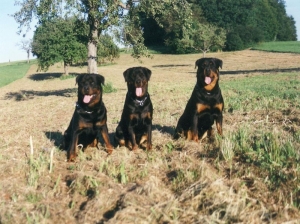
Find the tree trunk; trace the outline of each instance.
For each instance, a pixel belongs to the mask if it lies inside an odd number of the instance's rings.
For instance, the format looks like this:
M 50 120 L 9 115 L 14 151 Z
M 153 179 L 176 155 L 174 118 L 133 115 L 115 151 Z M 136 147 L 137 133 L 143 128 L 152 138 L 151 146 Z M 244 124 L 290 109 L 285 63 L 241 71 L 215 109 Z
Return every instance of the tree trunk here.
M 64 74 L 65 76 L 69 75 L 69 70 L 68 72 L 69 67 L 69 63 L 64 62 Z
M 28 65 L 30 61 L 30 52 L 31 51 L 27 50 L 27 61 Z
M 98 73 L 97 64 L 97 42 L 92 40 L 89 40 L 88 45 L 88 73 Z

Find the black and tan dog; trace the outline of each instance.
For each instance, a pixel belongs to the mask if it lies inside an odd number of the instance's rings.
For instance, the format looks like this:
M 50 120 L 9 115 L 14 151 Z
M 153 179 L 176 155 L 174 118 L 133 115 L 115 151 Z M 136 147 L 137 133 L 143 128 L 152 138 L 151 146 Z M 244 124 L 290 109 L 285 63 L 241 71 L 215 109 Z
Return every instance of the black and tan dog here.
M 107 153 L 111 154 L 113 149 L 109 139 L 107 124 L 107 111 L 105 106 L 102 100 L 102 85 L 105 81 L 104 77 L 98 74 L 81 74 L 76 77 L 76 83 L 78 83 L 78 100 L 72 118 L 68 127 L 64 134 L 64 147 L 67 152 L 67 157 L 68 161 L 73 161 L 76 157 L 76 149 L 78 145 L 81 145 L 83 149 L 89 146 L 94 147 L 98 146 L 99 134 L 101 133 L 107 149 Z
M 204 137 L 206 132 L 208 136 L 212 136 L 212 126 L 216 120 L 216 125 L 218 133 L 222 136 L 222 123 L 223 117 L 222 112 L 224 107 L 224 103 L 220 88 L 218 83 L 219 79 L 219 67 L 222 68 L 222 60 L 215 58 L 202 58 L 196 61 L 195 66 L 198 67 L 197 74 L 197 82 L 195 86 L 191 96 L 182 115 L 179 120 L 173 137 L 177 140 L 180 136 L 198 142 L 198 140 Z
M 115 143 L 121 146 L 131 147 L 133 151 L 137 149 L 147 140 L 146 149 L 150 150 L 152 146 L 151 140 L 152 136 L 152 123 L 153 107 L 148 90 L 148 82 L 151 76 L 151 72 L 148 68 L 142 67 L 133 67 L 126 70 L 123 74 L 124 78 L 127 83 L 127 89 L 128 89 L 124 104 L 123 113 L 122 111 L 121 119 L 116 129 L 115 138 Z

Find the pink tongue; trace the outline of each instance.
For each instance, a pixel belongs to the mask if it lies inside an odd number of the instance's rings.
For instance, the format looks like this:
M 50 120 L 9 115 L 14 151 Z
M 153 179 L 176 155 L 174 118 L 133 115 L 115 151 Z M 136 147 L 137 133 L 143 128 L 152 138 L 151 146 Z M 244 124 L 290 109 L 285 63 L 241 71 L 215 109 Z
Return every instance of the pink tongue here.
M 84 95 L 83 102 L 85 103 L 89 103 L 92 97 L 92 95 Z
M 136 88 L 136 96 L 140 97 L 142 94 L 142 88 Z
M 205 82 L 206 84 L 210 84 L 211 82 L 211 78 L 209 77 L 205 77 Z

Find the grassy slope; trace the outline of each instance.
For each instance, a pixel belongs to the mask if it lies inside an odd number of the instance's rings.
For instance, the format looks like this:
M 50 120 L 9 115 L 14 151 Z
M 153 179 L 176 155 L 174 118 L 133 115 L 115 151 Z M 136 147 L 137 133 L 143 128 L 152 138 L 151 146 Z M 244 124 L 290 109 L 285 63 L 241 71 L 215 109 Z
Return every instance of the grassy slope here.
M 33 63 L 29 64 L 28 63 L 24 61 L 25 62 L 20 62 L 2 63 L 0 65 L 0 87 L 4 86 L 16 80 L 21 78 L 25 75 L 29 68 L 32 64 Z
M 300 41 L 292 41 L 278 42 L 274 41 L 276 42 L 265 42 L 258 45 L 252 48 L 254 50 L 260 50 L 274 52 L 281 52 L 298 53 L 299 55 L 300 51 Z
M 48 73 L 34 74 L 37 68 L 33 65 L 24 78 L 1 88 L 0 103 L 0 167 L 1 171 L 0 206 L 0 215 L 2 223 L 101 223 L 105 222 L 110 223 L 227 223 L 236 222 L 251 223 L 295 221 L 300 218 L 299 203 L 299 151 L 300 145 L 299 72 L 293 72 L 299 65 L 300 55 L 269 53 L 253 51 L 243 51 L 228 53 L 213 53 L 208 56 L 221 58 L 224 63 L 220 83 L 225 101 L 224 124 L 224 138 L 206 140 L 199 144 L 182 140 L 174 141 L 171 137 L 177 121 L 183 110 L 195 83 L 194 61 L 202 55 L 157 55 L 152 59 L 145 59 L 144 64 L 153 71 L 149 88 L 154 107 L 153 152 L 147 153 L 141 150 L 137 153 L 133 153 L 124 148 L 117 148 L 110 157 L 102 150 L 88 148 L 84 153 L 80 152 L 76 163 L 65 163 L 66 154 L 58 149 L 64 131 L 72 115 L 76 98 L 76 88 L 74 79 L 60 80 L 56 72 L 63 70 L 59 65 L 51 67 Z M 121 113 L 126 92 L 126 86 L 121 73 L 129 67 L 140 65 L 127 55 L 122 55 L 115 65 L 99 68 L 100 73 L 118 90 L 102 97 L 108 110 L 108 126 L 112 137 Z M 53 172 L 49 172 L 50 154 L 53 149 Z M 72 68 L 70 72 L 84 72 L 86 68 Z M 33 155 L 30 157 L 30 135 L 33 140 Z M 286 73 L 278 72 L 279 68 L 292 70 Z

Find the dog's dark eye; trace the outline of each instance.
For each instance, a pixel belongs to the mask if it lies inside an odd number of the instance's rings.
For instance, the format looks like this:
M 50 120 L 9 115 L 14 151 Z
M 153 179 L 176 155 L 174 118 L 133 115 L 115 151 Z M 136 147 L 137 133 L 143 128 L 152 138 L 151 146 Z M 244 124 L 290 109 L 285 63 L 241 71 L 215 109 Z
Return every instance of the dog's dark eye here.
M 94 85 L 95 83 L 96 82 L 91 82 L 91 85 Z

